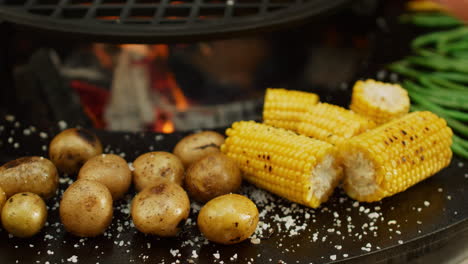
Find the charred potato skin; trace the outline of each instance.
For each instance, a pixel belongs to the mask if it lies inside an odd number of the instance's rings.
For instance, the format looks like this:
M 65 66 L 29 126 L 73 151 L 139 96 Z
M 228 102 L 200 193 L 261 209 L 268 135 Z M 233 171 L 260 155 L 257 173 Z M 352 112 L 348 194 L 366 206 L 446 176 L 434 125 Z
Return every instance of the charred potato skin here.
M 224 142 L 225 139 L 223 135 L 214 131 L 203 131 L 198 133 L 192 134 L 185 137 L 177 143 L 172 152 L 177 156 L 178 156 L 186 168 L 190 166 L 194 162 L 204 157 L 209 154 L 214 153 L 220 152 L 220 147 Z
M 101 154 L 89 159 L 81 168 L 78 175 L 78 179 L 85 179 L 98 181 L 106 186 L 109 190 L 114 200 L 120 199 L 128 190 L 131 184 L 132 178 L 132 174 L 126 161 L 118 155 L 110 154 Z
M 71 128 L 63 131 L 56 135 L 52 140 L 49 147 L 49 156 L 51 160 L 56 166 L 59 171 L 69 174 L 77 173 L 84 163 L 91 158 L 102 153 L 102 144 L 95 134 L 88 130 L 80 128 Z
M 133 179 L 136 190 L 140 191 L 151 185 L 160 178 L 164 178 L 177 184 L 182 185 L 184 178 L 184 166 L 178 157 L 171 153 L 165 152 L 150 152 L 140 155 L 133 163 L 134 170 L 133 173 Z
M 3 227 L 11 234 L 17 237 L 30 237 L 38 233 L 43 227 L 47 219 L 47 211 L 46 204 L 40 196 L 30 192 L 21 192 L 23 193 L 18 193 L 10 197 L 7 201 L 2 210 L 1 218 Z
M 165 179 L 158 179 L 155 185 L 146 188 L 136 195 L 131 204 L 131 215 L 136 228 L 143 233 L 161 236 L 165 237 L 176 236 L 185 222 L 189 215 L 190 209 L 190 202 L 188 196 L 182 187 Z
M 259 215 L 257 207 L 251 200 L 244 196 L 236 194 L 228 194 L 226 195 L 220 196 L 210 201 L 202 207 L 197 219 L 197 223 L 200 230 L 207 239 L 214 242 L 227 245 L 239 243 L 252 235 L 256 229 L 259 219 Z
M 57 188 L 58 188 L 59 178 L 57 170 L 54 164 L 49 160 L 45 158 L 36 156 L 29 157 L 23 157 L 9 162 L 0 167 L 0 186 L 8 197 L 21 192 L 31 192 L 37 194 L 45 199 L 47 199 L 55 195 Z
M 67 231 L 77 236 L 84 237 L 94 237 L 104 233 L 107 228 L 111 223 L 113 214 L 112 199 L 110 191 L 102 184 L 96 181 L 81 179 L 70 185 L 63 195 L 60 205 L 60 218 L 62 223 Z
M 218 196 L 237 191 L 240 187 L 242 182 L 242 178 L 240 170 L 234 161 L 227 156 L 221 153 L 215 153 L 207 156 L 192 164 L 187 171 L 185 179 L 185 187 L 190 196 L 194 199 L 200 202 L 206 202 Z

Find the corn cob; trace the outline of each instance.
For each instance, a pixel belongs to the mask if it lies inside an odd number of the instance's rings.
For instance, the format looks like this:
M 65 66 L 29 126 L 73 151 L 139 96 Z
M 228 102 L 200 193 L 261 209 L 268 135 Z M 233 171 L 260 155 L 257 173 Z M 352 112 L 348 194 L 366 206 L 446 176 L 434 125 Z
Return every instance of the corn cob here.
M 343 186 L 349 196 L 359 201 L 371 202 L 376 201 L 403 191 L 415 184 L 433 175 L 449 164 L 452 156 L 450 147 L 452 143 L 452 131 L 447 125 L 445 120 L 430 112 L 413 112 L 353 138 L 341 145 L 339 149 L 344 169 L 345 178 Z
M 316 104 L 319 100 L 318 95 L 312 93 L 282 89 L 277 89 L 269 88 L 266 92 L 264 103 L 263 116 L 263 123 L 273 126 L 292 130 L 296 130 L 297 125 L 300 121 L 300 116 L 311 106 Z
M 336 159 L 337 154 L 334 146 L 328 143 L 303 136 L 287 130 L 249 121 L 235 122 L 226 132 L 227 138 L 221 147 L 221 151 L 236 161 L 243 172 L 245 179 L 259 187 L 267 190 L 291 201 L 315 208 L 328 199 L 341 178 L 342 170 Z
M 311 108 L 302 116 L 302 122 L 298 124 L 297 131 L 298 133 L 304 135 L 328 142 L 332 144 L 338 144 L 344 141 L 344 140 L 352 137 L 374 127 L 375 123 L 353 112 L 338 106 L 325 103 L 319 103 Z
M 384 83 L 372 80 L 368 80 L 366 81 L 357 81 L 353 88 L 353 90 L 350 109 L 355 112 L 373 121 L 377 124 L 382 124 L 399 117 L 403 116 L 409 112 L 410 102 L 407 91 L 397 84 Z

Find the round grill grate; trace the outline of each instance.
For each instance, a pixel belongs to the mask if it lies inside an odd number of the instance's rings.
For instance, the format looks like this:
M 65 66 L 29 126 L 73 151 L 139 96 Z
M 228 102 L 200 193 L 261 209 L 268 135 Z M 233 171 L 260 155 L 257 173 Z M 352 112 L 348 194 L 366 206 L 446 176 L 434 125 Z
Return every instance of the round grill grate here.
M 91 36 L 95 39 L 108 39 L 126 42 L 170 41 L 174 39 L 189 39 L 242 33 L 249 31 L 269 30 L 299 22 L 305 19 L 326 12 L 343 4 L 349 0 L 0 0 L 0 18 L 30 28 L 50 31 L 56 33 L 70 33 Z

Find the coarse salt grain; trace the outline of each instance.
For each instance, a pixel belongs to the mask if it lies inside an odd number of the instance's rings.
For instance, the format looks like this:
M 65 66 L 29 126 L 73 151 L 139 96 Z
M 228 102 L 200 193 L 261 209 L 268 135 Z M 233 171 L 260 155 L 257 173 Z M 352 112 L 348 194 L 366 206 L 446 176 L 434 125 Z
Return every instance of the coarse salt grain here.
M 74 255 L 67 259 L 68 262 L 77 263 L 78 261 L 78 256 Z
M 368 216 L 369 218 L 374 219 L 379 217 L 379 214 L 376 212 L 371 212 L 373 213 L 369 213 Z
M 58 122 L 58 125 L 61 130 L 62 130 L 66 129 L 68 125 L 67 124 L 65 121 L 62 120 Z
M 254 238 L 251 238 L 250 242 L 253 244 L 260 244 L 261 242 L 262 241 L 258 238 L 252 237 Z
M 424 204 L 427 208 L 430 204 L 430 202 L 426 201 L 424 201 Z
M 220 255 L 218 251 L 212 255 L 217 259 L 221 258 L 220 257 Z
M 337 256 L 336 258 L 336 255 L 331 255 L 330 258 L 332 260 L 336 260 Z

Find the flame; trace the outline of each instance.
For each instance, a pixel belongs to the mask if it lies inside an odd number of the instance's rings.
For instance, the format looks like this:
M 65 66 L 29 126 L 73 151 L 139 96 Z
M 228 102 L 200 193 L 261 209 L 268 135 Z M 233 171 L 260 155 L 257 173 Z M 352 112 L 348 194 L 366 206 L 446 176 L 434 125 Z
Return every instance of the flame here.
M 173 122 L 170 120 L 166 120 L 163 124 L 161 130 L 164 133 L 170 133 L 174 132 L 175 129 L 174 126 Z

